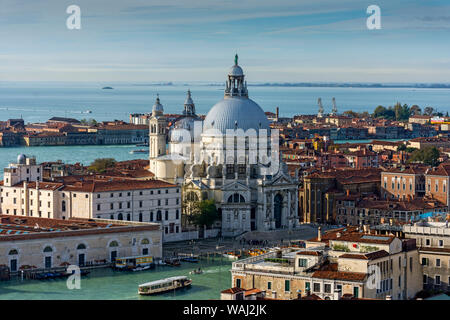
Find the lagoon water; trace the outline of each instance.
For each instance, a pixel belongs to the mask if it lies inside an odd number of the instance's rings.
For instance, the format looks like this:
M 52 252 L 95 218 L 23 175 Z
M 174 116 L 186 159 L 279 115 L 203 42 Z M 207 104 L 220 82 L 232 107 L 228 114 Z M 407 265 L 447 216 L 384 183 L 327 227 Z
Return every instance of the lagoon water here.
M 99 121 L 116 119 L 129 120 L 129 113 L 149 113 L 158 92 L 166 113 L 181 113 L 187 90 L 191 90 L 197 113 L 206 114 L 213 105 L 223 97 L 223 87 L 200 84 L 187 85 L 183 84 L 176 84 L 168 86 L 152 85 L 82 83 L 0 82 L 0 121 L 10 118 L 24 118 L 26 122 L 45 121 L 54 116 L 70 117 L 78 119 L 93 118 Z M 337 105 L 340 112 L 351 109 L 355 111 L 372 111 L 380 104 L 386 106 L 393 105 L 398 101 L 409 105 L 418 104 L 422 109 L 427 106 L 431 106 L 444 113 L 450 110 L 450 89 L 383 88 L 341 88 L 319 87 L 267 87 L 249 86 L 249 96 L 262 107 L 264 111 L 275 111 L 276 106 L 280 107 L 280 116 L 292 116 L 296 114 L 312 114 L 317 112 L 317 99 L 321 96 L 326 113 L 330 112 L 332 107 L 331 102 L 332 97 L 336 98 Z M 114 90 L 101 90 L 105 85 L 112 86 Z M 86 113 L 89 109 L 93 113 Z
M 220 291 L 231 287 L 231 263 L 226 258 L 213 261 L 201 260 L 198 264 L 182 262 L 181 267 L 159 266 L 152 270 L 137 272 L 127 272 L 117 271 L 107 268 L 92 270 L 88 276 L 81 278 L 81 289 L 68 290 L 65 279 L 45 280 L 23 280 L 17 279 L 0 282 L 0 300 L 62 300 L 66 299 L 95 300 L 109 300 L 113 299 L 128 300 L 156 300 L 160 299 L 169 300 L 197 300 L 220 299 Z M 174 292 L 151 296 L 142 296 L 137 293 L 138 285 L 147 282 L 184 274 L 193 280 L 191 288 L 178 290 Z M 190 271 L 199 267 L 205 272 L 199 275 L 189 275 Z
M 149 113 L 158 92 L 166 113 L 181 113 L 187 90 L 191 89 L 198 114 L 206 114 L 213 105 L 223 97 L 223 87 L 200 84 L 189 85 L 177 84 L 168 86 L 152 85 L 82 83 L 0 82 L 0 121 L 21 117 L 27 122 L 44 122 L 54 116 L 77 118 L 75 119 L 92 118 L 101 121 L 117 119 L 128 121 L 130 113 Z M 416 104 L 422 107 L 431 106 L 444 113 L 450 110 L 450 89 L 379 88 L 258 87 L 249 86 L 249 95 L 266 111 L 275 112 L 275 107 L 280 106 L 280 116 L 292 116 L 296 114 L 312 114 L 317 112 L 317 98 L 321 96 L 326 112 L 331 111 L 331 97 L 336 97 L 338 110 L 371 111 L 378 105 L 392 105 L 399 101 L 410 105 Z M 38 162 L 62 160 L 67 163 L 79 162 L 85 165 L 100 157 L 112 157 L 118 160 L 139 159 L 146 158 L 146 154 L 129 154 L 136 146 L 73 146 L 51 147 L 28 147 L 0 148 L 0 179 L 3 174 L 2 169 L 17 158 L 20 153 L 36 156 Z M 112 86 L 114 90 L 101 90 L 105 86 Z M 85 113 L 88 109 L 92 113 Z

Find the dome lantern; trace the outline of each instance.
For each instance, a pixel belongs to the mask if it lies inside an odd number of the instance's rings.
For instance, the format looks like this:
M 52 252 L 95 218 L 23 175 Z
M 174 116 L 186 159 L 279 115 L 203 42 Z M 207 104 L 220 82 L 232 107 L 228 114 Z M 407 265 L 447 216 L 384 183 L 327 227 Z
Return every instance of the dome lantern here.
M 235 58 L 235 64 L 231 68 L 229 72 L 225 90 L 225 97 L 236 96 L 244 97 L 248 97 L 247 86 L 244 80 L 244 74 L 242 68 L 238 64 L 238 56 L 236 53 Z
M 158 93 L 157 96 L 155 103 L 152 108 L 152 116 L 162 115 L 164 111 L 163 106 L 160 102 L 159 95 Z

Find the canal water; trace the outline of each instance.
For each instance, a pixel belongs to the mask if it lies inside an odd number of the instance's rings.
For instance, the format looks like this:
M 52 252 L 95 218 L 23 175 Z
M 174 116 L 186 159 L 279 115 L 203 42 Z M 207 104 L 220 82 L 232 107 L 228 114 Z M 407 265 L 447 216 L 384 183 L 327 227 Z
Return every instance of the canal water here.
M 224 258 L 216 258 L 212 260 L 201 259 L 199 263 L 182 262 L 180 267 L 158 266 L 155 269 L 137 272 L 115 271 L 109 268 L 91 270 L 91 274 L 81 278 L 81 288 L 69 290 L 66 284 L 67 279 L 43 280 L 25 280 L 15 279 L 0 282 L 0 300 L 103 300 L 117 299 L 122 300 L 199 300 L 220 299 L 220 291 L 231 287 L 231 262 Z M 147 282 L 184 274 L 193 280 L 192 287 L 153 296 L 142 296 L 137 294 L 138 285 Z M 190 275 L 189 272 L 200 267 L 205 273 L 197 275 Z

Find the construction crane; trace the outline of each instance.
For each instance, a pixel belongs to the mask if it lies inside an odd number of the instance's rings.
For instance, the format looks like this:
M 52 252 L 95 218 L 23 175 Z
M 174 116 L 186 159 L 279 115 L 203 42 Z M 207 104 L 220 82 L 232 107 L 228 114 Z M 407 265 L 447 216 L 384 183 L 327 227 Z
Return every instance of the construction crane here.
M 319 105 L 318 113 L 317 117 L 320 118 L 324 117 L 323 116 L 324 110 L 322 103 L 321 98 L 318 98 L 318 107 Z
M 338 111 L 337 109 L 336 102 L 335 98 L 333 96 L 332 100 L 332 104 L 333 106 L 332 110 L 331 115 L 336 115 Z

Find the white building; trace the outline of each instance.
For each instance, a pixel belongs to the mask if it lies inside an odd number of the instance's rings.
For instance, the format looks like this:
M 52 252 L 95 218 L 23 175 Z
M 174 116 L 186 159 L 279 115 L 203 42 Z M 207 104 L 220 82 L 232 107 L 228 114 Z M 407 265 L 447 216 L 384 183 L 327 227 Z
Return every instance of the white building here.
M 83 181 L 60 178 L 58 182 L 51 182 L 41 181 L 42 168 L 35 164 L 35 159 L 27 159 L 25 155 L 20 155 L 17 164 L 11 164 L 5 171 L 5 179 L 0 187 L 0 214 L 60 219 L 81 218 L 92 218 L 147 222 L 156 222 L 162 225 L 163 241 L 177 241 L 181 235 L 181 188 L 174 184 L 158 180 L 127 180 L 121 179 L 97 180 L 89 176 L 83 177 Z
M 183 189 L 183 199 L 186 203 L 185 208 L 189 208 L 189 202 L 204 199 L 214 199 L 222 218 L 222 235 L 231 236 L 254 230 L 268 230 L 284 228 L 293 228 L 299 224 L 298 209 L 298 184 L 288 173 L 283 163 L 278 166 L 278 141 L 272 143 L 269 122 L 260 106 L 249 98 L 243 71 L 238 63 L 236 54 L 235 64 L 228 73 L 224 98 L 212 107 L 202 123 L 195 114 L 195 107 L 189 91 L 184 108 L 184 116 L 176 122 L 170 132 L 165 132 L 166 122 L 163 109 L 158 96 L 150 120 L 150 170 L 154 173 L 156 178 L 181 185 Z M 238 133 L 240 128 L 244 134 L 244 140 L 232 135 Z M 166 152 L 166 140 L 169 136 L 169 153 Z M 270 171 L 270 167 L 278 167 L 276 171 Z

